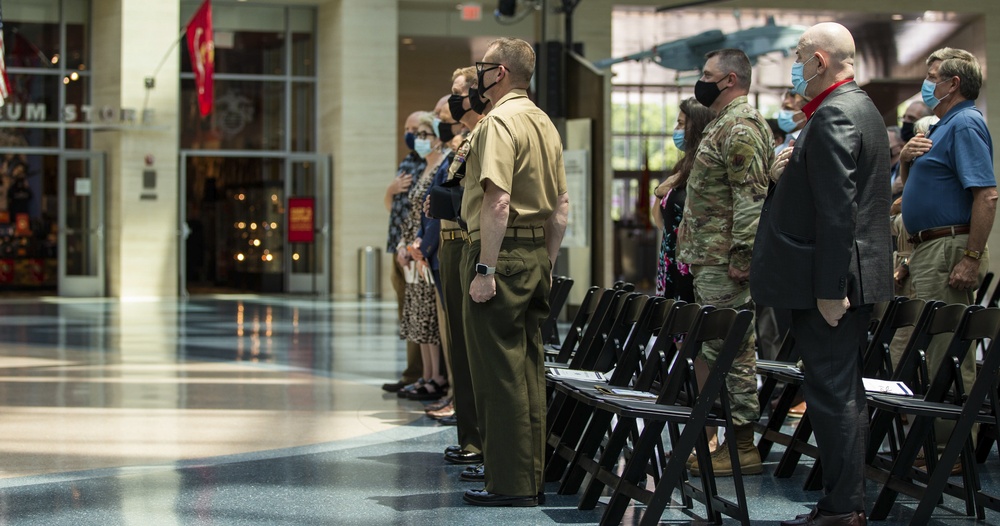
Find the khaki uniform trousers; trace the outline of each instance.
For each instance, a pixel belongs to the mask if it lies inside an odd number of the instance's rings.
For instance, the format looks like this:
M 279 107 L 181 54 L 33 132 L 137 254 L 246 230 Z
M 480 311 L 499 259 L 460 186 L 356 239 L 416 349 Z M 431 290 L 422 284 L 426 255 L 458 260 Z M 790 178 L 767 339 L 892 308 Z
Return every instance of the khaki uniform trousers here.
M 462 264 L 466 339 L 484 455 L 486 491 L 507 496 L 533 496 L 543 490 L 546 410 L 544 364 L 540 325 L 548 313 L 551 269 L 543 237 L 533 240 L 504 238 L 496 266 L 496 296 L 485 303 L 475 303 L 468 294 L 480 253 L 480 241 L 474 241 L 467 245 Z
M 400 381 L 406 384 L 410 384 L 415 382 L 422 377 L 423 371 L 423 366 L 421 353 L 419 344 L 410 341 L 406 341 L 407 349 L 406 355 L 407 359 L 406 367 L 401 374 Z M 394 253 L 391 253 L 392 265 L 391 283 L 397 296 L 398 308 L 398 319 L 402 319 L 403 313 L 403 306 L 405 294 L 405 279 L 401 268 L 396 261 Z
M 968 234 L 935 239 L 921 243 L 914 248 L 909 260 L 911 283 L 915 298 L 927 300 L 939 300 L 948 304 L 959 303 L 971 305 L 975 298 L 975 289 L 958 290 L 948 285 L 949 277 L 953 268 L 964 256 L 963 252 L 968 243 Z M 926 350 L 929 375 L 934 379 L 952 335 L 942 334 L 934 337 Z M 976 364 L 975 349 L 971 347 L 963 362 L 961 368 L 964 387 L 969 390 L 976 377 Z M 940 450 L 944 447 L 954 426 L 952 421 L 935 420 L 935 437 Z M 980 285 L 989 267 L 989 254 L 986 248 L 980 263 L 978 281 Z
M 469 358 L 466 346 L 463 319 L 463 299 L 468 293 L 468 285 L 463 278 L 462 256 L 466 242 L 459 235 L 459 230 L 443 231 L 439 252 L 442 300 L 445 313 L 444 329 L 447 333 L 450 346 L 450 368 L 453 400 L 457 422 L 458 443 L 464 450 L 478 453 L 482 451 L 482 441 L 479 434 L 472 379 L 469 367 Z
M 739 426 L 752 423 L 758 419 L 760 413 L 757 392 L 754 324 L 751 323 L 741 345 L 739 352 L 726 379 L 734 425 Z M 755 310 L 747 285 L 739 285 L 729 278 L 727 265 L 691 265 L 696 303 L 723 308 L 748 309 L 752 314 Z M 721 350 L 721 340 L 715 340 L 704 343 L 699 356 L 712 367 Z

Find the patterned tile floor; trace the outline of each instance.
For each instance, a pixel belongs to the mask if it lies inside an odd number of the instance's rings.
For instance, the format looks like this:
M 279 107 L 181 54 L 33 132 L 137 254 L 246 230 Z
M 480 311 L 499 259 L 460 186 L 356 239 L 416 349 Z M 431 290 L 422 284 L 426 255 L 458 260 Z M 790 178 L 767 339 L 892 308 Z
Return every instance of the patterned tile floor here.
M 124 303 L 112 300 L 22 299 L 0 302 L 0 525 L 137 525 L 494 524 L 594 524 L 601 512 L 576 510 L 577 497 L 555 495 L 555 485 L 549 485 L 547 506 L 528 509 L 483 509 L 463 505 L 460 494 L 475 485 L 458 481 L 459 467 L 444 464 L 440 452 L 455 439 L 453 428 L 441 428 L 423 416 L 422 405 L 381 393 L 380 384 L 395 378 L 406 357 L 396 334 L 396 306 L 385 303 L 334 302 L 290 297 L 208 296 L 182 301 Z M 805 511 L 818 495 L 801 490 L 805 469 L 789 480 L 765 475 L 746 479 L 753 524 L 771 524 Z M 961 514 L 958 501 L 950 500 L 935 512 L 933 524 L 977 524 Z M 1000 468 L 994 451 L 982 476 L 985 487 L 1000 490 Z M 677 525 L 699 520 L 695 510 L 668 509 L 663 522 Z M 888 524 L 906 524 L 915 502 L 902 498 Z M 988 511 L 986 524 L 1000 524 L 1000 514 Z M 625 523 L 635 523 L 637 513 L 628 513 Z M 778 457 L 777 450 L 767 459 L 772 466 Z M 869 484 L 870 500 L 878 489 Z

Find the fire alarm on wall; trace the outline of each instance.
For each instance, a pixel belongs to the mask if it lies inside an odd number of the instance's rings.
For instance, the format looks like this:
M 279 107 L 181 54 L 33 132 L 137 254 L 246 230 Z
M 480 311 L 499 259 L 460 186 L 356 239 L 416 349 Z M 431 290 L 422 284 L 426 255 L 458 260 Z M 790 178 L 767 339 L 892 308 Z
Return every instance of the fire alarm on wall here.
M 154 156 L 151 154 L 147 154 L 145 157 L 145 165 L 148 166 L 152 166 L 154 163 Z

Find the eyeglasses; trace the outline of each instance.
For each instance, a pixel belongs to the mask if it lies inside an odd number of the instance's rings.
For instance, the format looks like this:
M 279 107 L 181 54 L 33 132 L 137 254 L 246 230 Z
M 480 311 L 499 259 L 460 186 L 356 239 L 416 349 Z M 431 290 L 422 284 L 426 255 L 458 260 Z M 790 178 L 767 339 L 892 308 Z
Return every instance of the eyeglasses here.
M 477 74 L 482 74 L 489 71 L 502 67 L 506 68 L 507 67 L 500 63 L 484 62 L 477 62 L 475 63 Z M 492 67 L 486 67 L 490 65 Z
M 434 136 L 433 132 L 419 131 L 414 134 L 415 138 L 424 139 L 435 137 Z

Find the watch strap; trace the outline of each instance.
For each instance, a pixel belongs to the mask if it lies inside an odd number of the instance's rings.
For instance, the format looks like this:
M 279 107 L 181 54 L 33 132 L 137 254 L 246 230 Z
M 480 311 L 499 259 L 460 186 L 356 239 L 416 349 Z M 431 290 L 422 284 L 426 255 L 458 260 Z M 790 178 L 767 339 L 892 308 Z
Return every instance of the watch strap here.
M 977 251 L 966 248 L 963 252 L 964 256 L 966 256 L 976 260 L 980 260 L 983 255 L 983 251 Z

